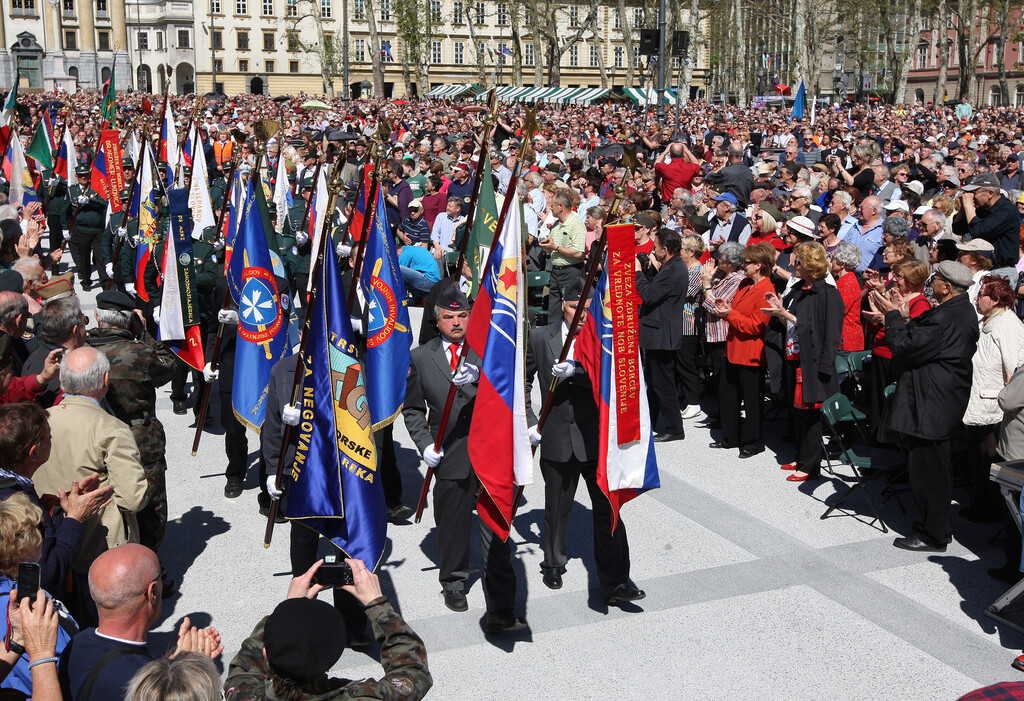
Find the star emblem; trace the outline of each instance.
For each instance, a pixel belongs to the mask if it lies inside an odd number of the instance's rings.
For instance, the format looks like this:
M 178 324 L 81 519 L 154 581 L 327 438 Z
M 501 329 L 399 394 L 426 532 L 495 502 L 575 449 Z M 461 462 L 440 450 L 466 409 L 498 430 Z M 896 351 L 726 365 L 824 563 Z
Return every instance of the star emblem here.
M 514 290 L 517 284 L 517 268 L 518 262 L 517 258 L 508 258 L 503 261 L 500 275 L 497 278 L 498 284 L 498 293 L 507 298 L 511 298 L 511 291 Z
M 258 326 L 265 324 L 270 315 L 265 318 L 263 309 L 273 309 L 274 303 L 272 299 L 268 298 L 264 299 L 263 291 L 259 289 L 253 289 L 249 295 L 243 294 L 242 300 L 243 312 L 243 316 L 248 322 Z

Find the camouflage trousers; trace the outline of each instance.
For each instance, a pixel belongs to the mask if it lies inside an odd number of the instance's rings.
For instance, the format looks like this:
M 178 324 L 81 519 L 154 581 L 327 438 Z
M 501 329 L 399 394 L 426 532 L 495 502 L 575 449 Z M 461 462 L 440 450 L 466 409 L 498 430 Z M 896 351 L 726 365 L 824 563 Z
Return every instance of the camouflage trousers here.
M 157 553 L 164 540 L 167 524 L 167 499 L 165 474 L 167 467 L 165 459 L 162 457 L 158 460 L 145 464 L 143 467 L 148 483 L 149 500 L 146 506 L 136 515 L 140 533 L 140 543 Z

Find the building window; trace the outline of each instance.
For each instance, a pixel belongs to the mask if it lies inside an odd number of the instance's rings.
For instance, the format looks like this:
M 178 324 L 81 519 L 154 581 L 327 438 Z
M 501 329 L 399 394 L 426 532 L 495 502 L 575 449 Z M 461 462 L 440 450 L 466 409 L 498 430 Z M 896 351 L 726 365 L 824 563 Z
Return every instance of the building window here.
M 286 0 L 286 17 L 297 17 L 298 13 L 297 0 Z
M 75 11 L 75 7 L 74 0 L 63 0 L 63 9 L 65 14 L 73 15 Z M 14 7 L 20 6 L 18 0 L 15 0 Z
M 211 32 L 211 45 L 213 49 L 218 50 L 223 49 L 222 30 L 215 30 Z
M 328 19 L 332 18 L 333 14 L 332 7 L 332 0 L 321 0 L 320 6 L 321 10 L 321 16 Z
M 191 32 L 187 29 L 177 29 L 177 47 L 185 49 L 191 48 Z
M 1001 97 L 1002 97 L 1000 89 L 998 86 L 993 86 L 991 89 L 989 99 L 989 105 L 996 107 L 1001 106 Z
M 300 43 L 297 34 L 293 32 L 289 32 L 287 35 L 287 50 L 291 52 L 295 52 L 300 50 Z
M 430 55 L 431 64 L 438 65 L 442 63 L 442 41 L 431 41 L 431 57 Z
M 637 67 L 643 67 L 643 59 L 640 54 L 638 45 L 634 45 L 633 49 L 634 59 L 634 65 Z
M 158 30 L 155 32 L 156 42 L 156 51 L 163 51 L 165 48 L 164 37 L 164 33 L 162 30 Z
M 101 16 L 107 15 L 107 4 L 106 0 L 96 0 L 96 4 L 97 14 Z
M 299 60 L 293 60 L 289 62 L 289 72 L 292 74 L 299 74 Z
M 12 9 L 19 11 L 18 14 L 35 14 L 35 0 L 13 0 Z
M 235 15 L 248 15 L 248 0 L 235 0 Z
M 569 49 L 569 67 L 579 67 L 579 48 L 578 44 L 573 44 Z
M 275 73 L 275 61 L 271 60 L 267 60 L 265 63 L 265 69 L 267 73 Z
M 589 48 L 589 63 L 590 67 L 599 67 L 600 64 L 599 59 L 599 48 L 596 44 L 592 44 Z
M 249 71 L 249 63 L 248 59 L 239 59 L 238 65 L 239 71 L 244 73 Z
M 354 60 L 358 63 L 364 63 L 366 60 L 366 40 L 364 39 L 358 38 L 354 40 Z
M 222 4 L 221 0 L 210 0 L 211 14 L 222 14 Z
M 579 6 L 573 5 L 569 7 L 569 26 L 572 28 L 576 28 L 580 26 L 580 17 Z
M 459 65 L 464 65 L 465 49 L 465 43 L 457 40 L 454 44 L 454 64 Z
M 275 51 L 275 34 L 271 32 L 263 32 L 263 51 Z
M 479 26 L 485 24 L 486 21 L 485 2 L 474 2 L 474 9 L 475 15 L 474 20 L 475 24 Z
M 623 57 L 624 53 L 623 51 L 623 47 L 617 45 L 614 49 L 613 67 L 618 68 L 624 68 Z
M 614 16 L 613 27 L 618 30 L 622 28 L 621 21 L 621 16 L 619 10 L 616 9 L 614 12 Z
M 110 44 L 110 35 L 108 31 L 102 30 L 97 32 L 97 48 L 101 51 L 109 51 L 111 47 Z
M 532 12 L 529 6 L 523 6 L 524 16 L 524 24 L 526 27 L 530 27 L 533 25 L 532 16 Z
M 262 15 L 266 17 L 272 17 L 275 13 L 274 0 L 262 0 L 262 4 L 261 7 L 262 11 Z
M 927 44 L 919 45 L 917 52 L 917 69 L 926 69 L 928 66 L 929 52 L 929 48 Z
M 429 20 L 431 23 L 438 24 L 442 22 L 442 9 L 440 0 L 431 0 L 429 4 Z
M 249 35 L 248 31 L 238 31 L 237 36 L 237 50 L 249 50 Z
M 509 20 L 508 3 L 504 2 L 499 2 L 497 5 L 497 24 L 500 26 L 509 26 Z
M 672 58 L 672 62 L 671 65 L 673 70 L 679 70 L 681 61 L 680 57 L 677 56 Z
M 77 34 L 75 30 L 66 30 L 64 34 L 65 44 L 65 49 L 70 50 L 77 50 L 78 47 L 77 42 Z M 140 33 L 139 37 L 140 39 L 140 49 L 142 49 L 141 40 L 145 34 Z
M 497 61 L 502 65 L 507 65 L 507 54 L 508 48 L 507 44 L 503 43 L 499 43 L 497 46 Z
M 525 66 L 534 66 L 535 62 L 534 47 L 533 43 L 528 43 L 523 46 L 523 61 Z
M 640 8 L 633 8 L 634 17 L 633 20 L 633 24 L 634 28 L 642 27 L 644 23 L 643 20 L 643 10 Z
M 453 3 L 453 10 L 452 21 L 453 25 L 460 25 L 464 23 L 464 6 L 462 0 L 455 0 Z
M 145 50 L 149 50 L 149 36 L 148 32 L 140 31 L 137 36 L 138 49 L 141 51 Z M 66 38 L 68 34 L 74 35 L 74 32 L 66 32 Z M 68 48 L 74 48 L 69 43 Z
M 214 67 L 217 72 L 222 73 L 223 71 L 223 60 L 218 58 L 214 60 Z
M 391 0 L 381 0 L 380 9 L 380 21 L 385 22 L 391 22 Z
M 365 4 L 365 0 L 355 0 L 353 7 L 353 16 L 356 21 L 365 21 L 366 17 Z

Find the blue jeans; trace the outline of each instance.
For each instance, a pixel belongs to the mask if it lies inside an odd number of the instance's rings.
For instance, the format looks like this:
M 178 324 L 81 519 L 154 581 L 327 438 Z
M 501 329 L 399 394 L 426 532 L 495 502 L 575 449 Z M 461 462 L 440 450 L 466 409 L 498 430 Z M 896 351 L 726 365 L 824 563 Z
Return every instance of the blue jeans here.
M 435 283 L 424 274 L 411 268 L 400 266 L 400 270 L 407 290 L 411 292 L 416 297 L 422 298 L 426 296 Z

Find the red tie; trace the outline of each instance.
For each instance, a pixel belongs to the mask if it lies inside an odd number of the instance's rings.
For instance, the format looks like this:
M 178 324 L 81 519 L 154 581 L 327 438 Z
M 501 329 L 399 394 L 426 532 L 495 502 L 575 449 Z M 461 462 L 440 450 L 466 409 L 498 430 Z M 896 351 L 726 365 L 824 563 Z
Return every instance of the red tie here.
M 451 343 L 449 344 L 450 362 L 451 369 L 453 372 L 456 370 L 459 360 L 459 348 L 458 344 Z

